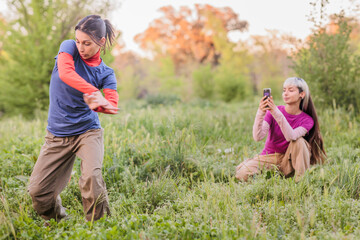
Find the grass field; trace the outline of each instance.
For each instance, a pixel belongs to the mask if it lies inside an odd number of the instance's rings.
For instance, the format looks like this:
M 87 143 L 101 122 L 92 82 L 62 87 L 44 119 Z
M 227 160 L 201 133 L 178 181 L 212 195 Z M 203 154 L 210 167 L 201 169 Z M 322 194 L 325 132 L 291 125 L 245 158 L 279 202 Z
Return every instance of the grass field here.
M 44 222 L 33 210 L 30 197 L 26 190 L 28 180 L 44 140 L 47 113 L 41 113 L 34 119 L 25 119 L 18 117 L 0 120 L 0 239 L 306 239 L 360 239 L 360 118 L 352 113 L 341 109 L 319 110 L 320 124 L 328 156 L 327 164 L 310 169 L 298 184 L 292 179 L 283 179 L 276 171 L 266 172 L 253 178 L 249 183 L 238 183 L 234 178 L 234 168 L 241 161 L 261 151 L 264 142 L 255 142 L 252 138 L 252 126 L 258 103 L 234 103 L 230 104 L 200 101 L 158 105 L 153 102 L 128 102 L 123 104 L 120 114 L 113 116 L 102 115 L 101 120 L 105 133 L 105 153 L 103 171 L 109 194 L 112 216 L 95 222 L 85 222 L 78 183 L 80 172 L 80 159 L 76 161 L 71 180 L 61 196 L 70 218 L 59 223 L 51 221 L 49 227 L 43 227 Z

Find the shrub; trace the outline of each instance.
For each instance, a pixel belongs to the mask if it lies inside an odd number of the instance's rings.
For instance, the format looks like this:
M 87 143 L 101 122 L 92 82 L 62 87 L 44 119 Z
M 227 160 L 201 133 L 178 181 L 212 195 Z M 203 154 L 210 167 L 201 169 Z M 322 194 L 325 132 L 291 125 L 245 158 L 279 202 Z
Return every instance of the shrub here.
M 215 88 L 218 95 L 220 99 L 229 102 L 236 99 L 242 100 L 246 99 L 249 94 L 250 87 L 245 76 L 240 74 L 225 66 L 221 66 L 216 70 L 215 79 Z
M 195 93 L 195 95 L 201 98 L 206 99 L 210 99 L 213 97 L 214 89 L 214 82 L 212 70 L 210 65 L 205 65 L 207 66 L 202 66 L 193 72 L 193 81 Z
M 86 16 L 90 12 L 93 14 L 104 14 L 114 8 L 115 4 L 111 1 L 94 3 L 88 0 L 75 0 L 65 1 L 59 0 L 53 1 L 31 0 L 27 1 L 23 0 L 19 1 L 2 1 L 2 4 L 8 3 L 11 17 L 5 21 L 0 20 L 0 42 L 4 43 L 1 48 L 0 61 L 0 112 L 4 112 L 8 114 L 21 114 L 25 116 L 30 116 L 35 115 L 38 110 L 43 110 L 47 108 L 49 103 L 49 86 L 50 78 L 55 62 L 54 58 L 57 54 L 60 45 L 63 40 L 73 38 L 73 28 L 82 16 Z M 107 54 L 104 60 L 111 60 L 110 54 Z M 72 11 L 68 11 L 71 5 Z M 105 62 L 110 65 L 110 61 Z
M 316 101 L 320 103 L 324 106 L 333 106 L 334 99 L 337 105 L 348 107 L 351 104 L 358 112 L 360 105 L 360 98 L 358 97 L 360 93 L 360 79 L 359 75 L 360 57 L 351 49 L 350 40 L 350 34 L 352 29 L 348 21 L 340 15 L 336 20 L 339 27 L 337 33 L 327 33 L 324 28 L 320 28 L 313 34 L 308 43 L 310 47 L 301 49 L 293 58 L 293 67 L 296 73 L 307 81 L 314 96 Z

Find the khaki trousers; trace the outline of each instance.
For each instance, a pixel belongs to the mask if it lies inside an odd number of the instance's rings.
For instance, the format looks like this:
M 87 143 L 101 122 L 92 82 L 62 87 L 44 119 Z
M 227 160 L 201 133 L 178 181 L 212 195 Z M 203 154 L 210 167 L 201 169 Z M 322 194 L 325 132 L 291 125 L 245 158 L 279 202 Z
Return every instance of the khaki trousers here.
M 289 177 L 295 175 L 295 180 L 299 181 L 302 176 L 305 172 L 310 166 L 310 160 L 311 154 L 310 147 L 307 141 L 303 137 L 298 139 L 290 142 L 286 152 L 283 154 L 278 153 L 266 155 L 258 155 L 253 158 L 246 160 L 236 167 L 236 172 L 235 177 L 239 180 L 243 181 L 247 181 L 248 177 L 255 174 L 264 169 L 268 169 L 275 168 L 279 169 L 285 177 Z
M 66 216 L 65 210 L 61 204 L 60 194 L 69 181 L 76 155 L 81 159 L 81 176 L 79 180 L 79 185 L 81 193 L 84 212 L 88 221 L 96 220 L 102 217 L 105 213 L 110 214 L 105 182 L 103 180 L 101 171 L 104 152 L 103 139 L 103 129 L 92 129 L 80 135 L 65 137 L 56 137 L 48 131 L 45 137 L 45 142 L 41 149 L 41 151 L 30 178 L 30 183 L 28 189 L 29 193 L 32 198 L 34 208 L 40 216 L 47 220 L 54 218 L 58 220 Z

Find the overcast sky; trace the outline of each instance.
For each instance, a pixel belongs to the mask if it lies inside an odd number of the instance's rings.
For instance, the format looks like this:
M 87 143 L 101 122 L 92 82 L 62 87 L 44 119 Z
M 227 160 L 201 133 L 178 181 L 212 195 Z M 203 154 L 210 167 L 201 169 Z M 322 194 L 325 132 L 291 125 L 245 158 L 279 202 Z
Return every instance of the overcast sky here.
M 135 35 L 144 31 L 152 20 L 162 16 L 158 9 L 163 6 L 171 5 L 177 9 L 181 6 L 186 6 L 193 7 L 195 3 L 205 4 L 209 4 L 216 7 L 230 7 L 239 15 L 239 19 L 248 21 L 249 25 L 249 30 L 245 33 L 235 33 L 230 36 L 232 40 L 245 39 L 250 35 L 265 35 L 267 29 L 270 30 L 276 29 L 283 33 L 287 33 L 303 39 L 311 33 L 312 23 L 308 20 L 308 16 L 313 9 L 309 0 L 215 0 L 204 0 L 200 1 L 188 0 L 183 0 L 179 1 L 173 0 L 123 0 L 120 8 L 113 13 L 109 18 L 117 28 L 122 31 L 122 37 L 124 40 L 127 48 L 140 53 L 141 51 L 133 40 Z M 349 7 L 349 3 L 359 1 L 343 0 L 330 0 L 330 3 L 327 7 L 329 13 L 333 13 L 338 12 L 342 9 L 346 10 L 354 7 Z
M 122 32 L 122 37 L 127 48 L 141 54 L 143 54 L 133 39 L 135 35 L 144 31 L 152 20 L 162 16 L 158 10 L 162 6 L 171 5 L 177 9 L 181 6 L 185 6 L 194 7 L 195 3 L 204 4 L 209 4 L 215 7 L 231 7 L 239 16 L 239 20 L 246 20 L 249 24 L 248 32 L 230 34 L 229 37 L 234 41 L 241 39 L 245 39 L 250 35 L 265 35 L 267 30 L 278 30 L 283 33 L 292 34 L 292 35 L 303 39 L 311 33 L 312 23 L 308 21 L 308 16 L 312 10 L 310 3 L 316 0 L 177 0 L 119 0 L 121 3 L 120 7 L 114 11 L 111 15 L 106 16 L 114 25 L 118 29 Z M 337 13 L 343 8 L 346 12 L 350 9 L 354 9 L 360 0 L 329 0 L 331 4 L 327 5 L 327 13 Z M 5 0 L 0 0 L 0 11 L 5 12 Z

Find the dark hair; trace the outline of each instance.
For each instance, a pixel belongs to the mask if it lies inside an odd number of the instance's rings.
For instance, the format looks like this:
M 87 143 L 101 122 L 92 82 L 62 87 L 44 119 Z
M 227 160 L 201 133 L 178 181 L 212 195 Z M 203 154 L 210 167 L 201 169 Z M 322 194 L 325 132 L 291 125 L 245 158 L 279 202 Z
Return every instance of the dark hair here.
M 99 15 L 89 15 L 84 18 L 76 25 L 75 30 L 79 30 L 89 35 L 92 40 L 98 45 L 101 46 L 105 54 L 105 49 L 108 48 L 114 43 L 115 39 L 115 35 L 114 30 L 111 24 L 107 19 L 103 20 Z M 106 41 L 104 45 L 100 45 L 100 41 L 104 36 L 106 40 Z
M 318 118 L 316 113 L 315 106 L 311 98 L 309 87 L 303 78 L 295 77 L 291 77 L 286 79 L 283 86 L 292 85 L 297 86 L 300 93 L 305 91 L 305 96 L 300 102 L 300 109 L 311 117 L 314 121 L 314 126 L 310 130 L 304 137 L 306 141 L 310 144 L 311 149 L 311 153 L 310 164 L 324 163 L 326 158 L 326 153 L 325 153 L 323 140 L 321 136 Z
M 322 163 L 326 160 L 326 155 L 323 144 L 323 140 L 320 131 L 317 114 L 310 93 L 309 88 L 305 80 L 301 78 L 295 77 L 290 77 L 284 82 L 284 86 L 289 85 L 294 85 L 298 88 L 300 93 L 304 91 L 306 96 L 301 100 L 299 107 L 301 110 L 311 116 L 314 122 L 313 128 L 303 138 L 309 142 L 311 149 L 311 155 L 310 164 Z
M 314 122 L 314 126 L 313 127 L 304 138 L 308 141 L 311 147 L 311 156 L 310 163 L 311 165 L 320 163 L 324 163 L 325 159 L 326 159 L 326 155 L 323 144 L 323 140 L 320 131 L 317 114 L 311 96 L 309 96 L 307 109 L 302 110 L 306 113 L 310 116 L 311 116 Z M 300 105 L 300 109 L 302 109 L 303 101 L 305 100 L 301 100 Z

